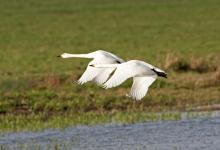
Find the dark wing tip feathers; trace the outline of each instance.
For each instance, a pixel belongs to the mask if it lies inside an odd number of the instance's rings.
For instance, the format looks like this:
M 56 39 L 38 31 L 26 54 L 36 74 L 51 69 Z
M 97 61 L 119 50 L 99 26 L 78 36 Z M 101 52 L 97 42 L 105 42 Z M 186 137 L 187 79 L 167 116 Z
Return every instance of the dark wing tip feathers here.
M 153 67 L 152 71 L 154 71 L 158 76 L 162 77 L 167 78 L 167 73 L 163 72 L 156 71 Z
M 166 78 L 167 78 L 167 73 L 163 73 L 159 76 Z

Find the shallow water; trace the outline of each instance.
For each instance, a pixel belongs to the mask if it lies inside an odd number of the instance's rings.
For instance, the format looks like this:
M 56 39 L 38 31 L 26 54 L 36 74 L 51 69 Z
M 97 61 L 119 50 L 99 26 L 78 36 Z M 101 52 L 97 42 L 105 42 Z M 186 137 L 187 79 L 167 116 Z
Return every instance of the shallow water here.
M 85 126 L 81 126 L 69 128 L 61 131 L 59 130 L 46 130 L 42 132 L 32 132 L 10 133 L 4 133 L 0 134 L 0 149 L 40 149 L 44 150 L 51 149 L 63 149 L 94 150 L 105 149 L 109 150 L 116 149 L 130 149 L 165 150 L 191 150 L 189 149 L 198 150 L 215 150 L 220 149 L 220 120 L 219 113 L 214 112 L 214 115 L 210 115 L 205 117 L 200 117 L 196 119 L 190 119 L 186 118 L 187 114 L 183 114 L 183 120 L 179 121 L 164 121 L 141 123 L 126 125 L 109 125 Z

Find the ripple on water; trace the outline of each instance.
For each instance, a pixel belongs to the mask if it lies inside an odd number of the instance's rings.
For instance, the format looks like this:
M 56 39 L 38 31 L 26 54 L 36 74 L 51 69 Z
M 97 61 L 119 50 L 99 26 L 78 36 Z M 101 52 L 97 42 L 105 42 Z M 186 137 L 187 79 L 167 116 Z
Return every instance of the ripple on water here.
M 47 130 L 40 132 L 29 132 L 11 133 L 7 133 L 1 134 L 0 139 L 0 149 L 72 149 L 89 149 L 93 150 L 102 149 L 148 149 L 153 150 L 188 149 L 201 149 L 214 150 L 219 149 L 220 141 L 220 117 L 219 112 L 214 112 L 205 117 L 194 118 L 194 115 L 186 114 L 182 114 L 182 120 L 178 121 L 165 121 L 141 123 L 126 125 L 108 125 L 86 126 L 80 126 L 66 129 L 62 131 L 56 130 Z M 195 119 L 186 119 L 188 118 L 193 118 Z

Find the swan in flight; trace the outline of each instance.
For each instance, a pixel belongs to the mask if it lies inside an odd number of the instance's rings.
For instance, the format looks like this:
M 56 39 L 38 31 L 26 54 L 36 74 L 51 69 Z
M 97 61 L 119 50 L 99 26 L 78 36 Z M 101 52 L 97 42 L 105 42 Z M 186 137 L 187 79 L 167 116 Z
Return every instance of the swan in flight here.
M 133 77 L 133 83 L 130 92 L 129 96 L 136 100 L 141 100 L 146 94 L 150 85 L 156 80 L 158 76 L 167 78 L 167 74 L 162 70 L 151 65 L 143 61 L 135 60 L 131 60 L 120 64 L 92 64 L 91 66 L 98 68 L 115 68 L 115 71 L 108 81 L 104 83 L 103 87 L 107 89 L 110 88 L 115 87 L 121 84 L 129 78 Z
M 64 53 L 57 57 L 68 58 L 72 58 L 76 57 L 81 58 L 88 58 L 92 59 L 89 63 L 86 69 L 86 70 L 77 82 L 79 84 L 83 84 L 89 81 L 92 81 L 99 85 L 102 85 L 108 79 L 110 75 L 115 69 L 116 68 L 99 68 L 91 67 L 91 64 L 119 64 L 124 62 L 124 60 L 109 52 L 102 50 L 97 50 L 97 51 L 86 54 L 74 54 Z

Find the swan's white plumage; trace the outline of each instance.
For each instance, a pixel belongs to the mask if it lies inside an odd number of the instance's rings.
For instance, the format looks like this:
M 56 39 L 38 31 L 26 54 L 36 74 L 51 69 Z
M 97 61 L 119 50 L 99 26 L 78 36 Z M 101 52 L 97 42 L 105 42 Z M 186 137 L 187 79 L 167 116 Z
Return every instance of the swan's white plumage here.
M 116 64 L 124 62 L 124 60 L 111 53 L 102 50 L 98 50 L 96 51 L 91 53 L 85 54 L 74 54 L 64 53 L 60 56 L 63 58 L 71 58 L 75 57 L 84 58 L 90 58 L 94 60 L 90 61 L 86 69 L 86 70 L 80 78 L 77 83 L 82 84 L 83 84 L 89 81 L 92 81 L 100 85 L 104 83 L 107 80 L 114 69 L 112 68 L 98 68 L 92 67 L 89 65 L 100 64 Z
M 157 76 L 161 76 L 166 78 L 166 73 L 162 70 L 142 61 L 136 60 L 132 60 L 125 62 L 120 58 L 113 54 L 102 50 L 99 50 L 94 52 L 86 54 L 74 54 L 64 53 L 60 56 L 63 58 L 70 58 L 75 57 L 84 58 L 88 58 L 92 59 L 89 63 L 86 70 L 83 74 L 78 81 L 79 84 L 83 84 L 89 81 L 92 81 L 99 85 L 103 85 L 104 86 L 102 87 L 109 88 L 115 87 L 121 84 L 129 78 L 133 77 L 133 82 L 129 96 L 137 100 L 141 100 L 146 94 L 150 85 L 157 79 Z M 113 71 L 115 71 L 111 77 L 109 78 Z
M 154 70 L 158 71 L 165 74 L 165 72 L 149 64 L 142 61 L 136 60 L 130 60 L 132 61 L 125 62 L 117 65 L 113 64 L 101 64 L 94 66 L 97 67 L 101 67 L 99 68 L 108 67 L 115 67 L 116 69 L 114 73 L 111 77 L 104 85 L 105 88 L 110 88 L 115 87 L 121 84 L 129 78 L 133 77 L 133 84 L 130 92 L 130 96 L 134 99 L 139 100 L 143 98 L 146 94 L 150 85 L 157 79 L 157 74 Z
M 108 68 L 102 69 L 104 68 L 101 69 L 102 68 L 97 68 L 100 69 L 100 72 L 93 80 L 93 82 L 94 82 L 99 85 L 101 85 L 105 82 L 106 82 L 110 75 L 115 69 L 116 68 Z
M 104 85 L 104 86 L 106 89 L 109 88 L 115 87 L 119 85 L 129 78 L 135 76 L 135 71 L 137 70 L 134 70 L 135 65 L 134 67 L 134 65 L 130 65 L 130 63 L 128 62 L 124 62 L 126 63 L 123 63 L 119 65 L 117 65 L 117 68 L 114 73 L 111 77 Z
M 136 60 L 133 60 L 120 64 L 117 65 L 117 69 L 116 70 L 112 76 L 104 85 L 105 88 L 110 88 L 115 87 L 119 85 L 129 78 L 137 76 L 150 75 L 155 75 L 155 73 L 151 70 L 152 68 L 148 64 L 141 61 Z M 104 66 L 103 64 L 102 66 Z
M 83 84 L 89 81 L 92 81 L 99 73 L 100 75 L 101 69 L 100 68 L 96 68 L 89 66 L 87 66 L 86 70 L 79 79 L 77 83 L 79 84 Z
M 130 95 L 133 99 L 140 100 L 145 96 L 147 92 L 150 85 L 157 79 L 157 75 L 153 75 L 149 76 L 139 77 L 134 77 L 133 79 L 133 83 L 131 88 Z

